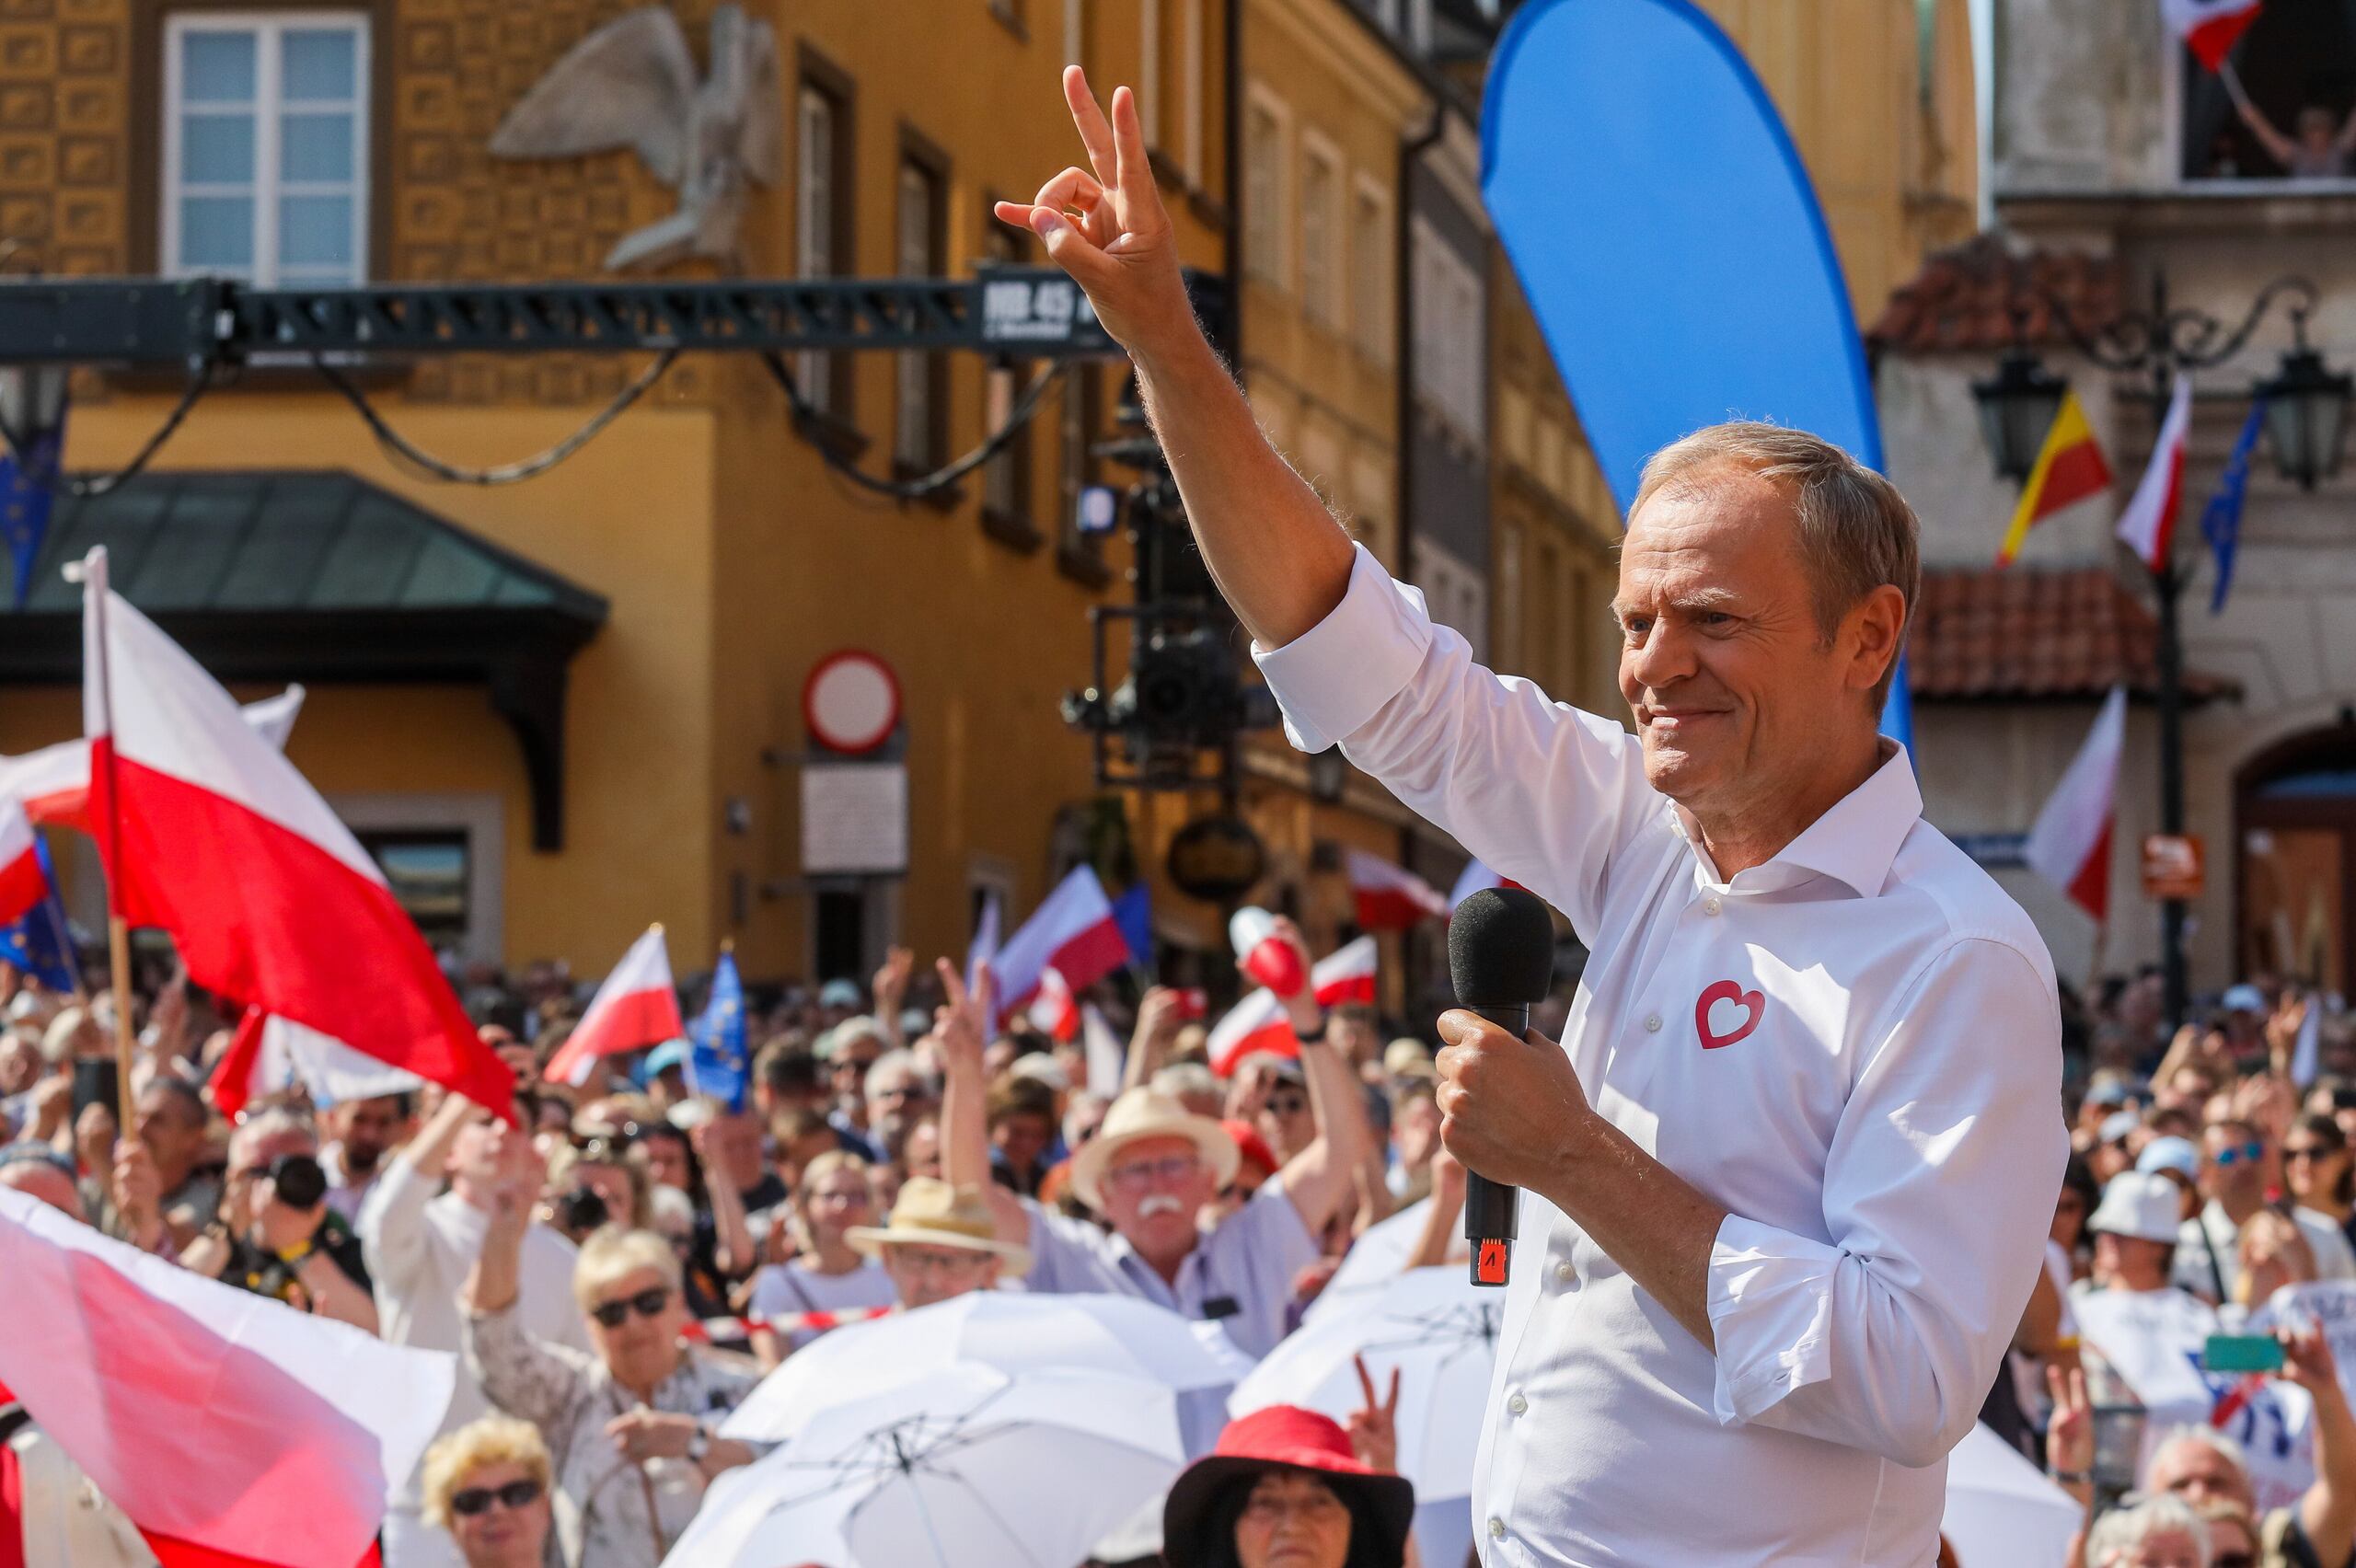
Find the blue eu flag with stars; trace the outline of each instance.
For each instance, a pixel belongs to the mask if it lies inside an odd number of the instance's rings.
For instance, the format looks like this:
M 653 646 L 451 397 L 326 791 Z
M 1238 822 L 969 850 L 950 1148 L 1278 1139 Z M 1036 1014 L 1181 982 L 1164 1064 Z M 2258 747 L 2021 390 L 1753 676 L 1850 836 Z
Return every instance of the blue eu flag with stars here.
M 691 1092 L 722 1101 L 732 1113 L 744 1111 L 748 1082 L 747 1033 L 742 980 L 732 951 L 723 951 L 718 960 L 705 1009 L 689 1027 L 691 1051 L 686 1077 Z
M 77 990 L 76 967 L 69 927 L 58 895 L 45 840 L 36 839 L 36 849 L 50 890 L 44 898 L 15 923 L 0 927 L 0 960 L 36 978 L 46 989 L 64 995 Z

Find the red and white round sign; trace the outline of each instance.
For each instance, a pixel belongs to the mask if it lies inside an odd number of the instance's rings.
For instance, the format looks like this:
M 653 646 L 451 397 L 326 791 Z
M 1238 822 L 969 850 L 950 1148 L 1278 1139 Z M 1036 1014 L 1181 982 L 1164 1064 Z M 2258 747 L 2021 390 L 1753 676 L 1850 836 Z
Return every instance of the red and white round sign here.
M 805 722 L 813 739 L 832 751 L 855 755 L 873 751 L 886 742 L 898 722 L 901 702 L 899 684 L 891 667 L 877 656 L 860 650 L 844 650 L 825 656 L 813 667 L 803 694 Z

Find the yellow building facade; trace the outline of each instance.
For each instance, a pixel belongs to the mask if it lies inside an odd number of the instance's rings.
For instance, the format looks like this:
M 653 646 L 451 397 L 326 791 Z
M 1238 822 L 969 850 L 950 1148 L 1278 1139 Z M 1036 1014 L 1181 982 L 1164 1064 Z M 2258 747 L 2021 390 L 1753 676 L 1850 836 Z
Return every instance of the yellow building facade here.
M 161 475 L 334 470 L 606 602 L 605 619 L 569 664 L 561 722 L 562 844 L 548 847 L 525 757 L 481 683 L 318 679 L 290 745 L 290 756 L 370 841 L 436 836 L 463 846 L 464 951 L 509 963 L 551 955 L 599 973 L 650 920 L 665 921 L 683 974 L 733 937 L 749 978 L 844 974 L 897 939 L 928 954 L 963 951 L 978 892 L 995 889 L 1017 917 L 1045 892 L 1057 824 L 1094 796 L 1086 744 L 1059 720 L 1057 699 L 1088 677 L 1088 608 L 1118 597 L 1126 548 L 1072 529 L 1075 488 L 1124 478 L 1089 457 L 1118 390 L 1109 363 L 1068 375 L 1012 449 L 941 498 L 905 502 L 868 496 L 827 470 L 813 443 L 828 439 L 874 475 L 932 467 L 982 441 L 1034 372 L 962 352 L 911 360 L 879 352 L 792 362 L 826 417 L 795 422 L 780 386 L 751 356 L 685 355 L 648 397 L 572 458 L 530 481 L 494 489 L 439 482 L 388 456 L 306 365 L 261 364 L 206 397 L 156 459 Z M 45 0 L 10 13 L 0 56 L 0 230 L 44 270 L 91 275 L 186 271 L 219 212 L 222 102 L 264 144 L 240 201 L 317 196 L 293 179 L 323 144 L 270 113 L 342 114 L 341 212 L 364 281 L 506 282 L 593 278 L 618 240 L 674 210 L 676 199 L 629 149 L 545 159 L 494 158 L 488 144 L 505 114 L 578 41 L 627 8 L 599 0 L 376 0 L 349 7 L 237 7 L 205 0 Z M 752 0 L 744 14 L 774 29 L 780 95 L 777 178 L 748 190 L 733 270 L 749 276 L 965 274 L 977 260 L 1042 259 L 989 215 L 993 199 L 1022 198 L 1080 154 L 1057 87 L 1068 58 L 1102 81 L 1144 82 L 1203 185 L 1173 208 L 1190 265 L 1221 266 L 1219 6 L 1004 0 L 903 6 L 851 0 Z M 825 654 L 867 650 L 897 674 L 909 800 L 906 880 L 814 885 L 800 861 L 803 681 Z M 501 464 L 562 440 L 646 363 L 636 356 L 514 355 L 365 363 L 352 371 L 384 418 L 420 446 L 459 466 Z M 167 413 L 177 378 L 98 370 L 77 375 L 67 464 L 98 472 L 123 461 Z M 0 691 L 0 754 L 76 733 L 79 698 L 62 685 Z M 256 282 L 296 277 L 305 211 L 284 204 L 245 262 Z M 715 6 L 688 0 L 675 8 L 700 72 Z M 317 40 L 287 28 L 340 29 L 323 89 Z M 719 276 L 708 259 L 664 275 Z

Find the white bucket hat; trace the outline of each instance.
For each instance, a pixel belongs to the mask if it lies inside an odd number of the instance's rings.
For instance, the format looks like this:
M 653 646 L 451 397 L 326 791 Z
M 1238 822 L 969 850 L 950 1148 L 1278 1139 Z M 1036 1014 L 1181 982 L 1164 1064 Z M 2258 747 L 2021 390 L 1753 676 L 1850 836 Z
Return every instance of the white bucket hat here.
M 1177 1136 L 1192 1140 L 1218 1188 L 1224 1189 L 1233 1179 L 1241 1158 L 1235 1143 L 1219 1121 L 1189 1113 L 1178 1100 L 1145 1086 L 1123 1092 L 1108 1109 L 1098 1132 L 1073 1159 L 1070 1176 L 1073 1192 L 1092 1209 L 1103 1209 L 1101 1181 L 1105 1169 L 1124 1147 L 1146 1138 Z
M 2178 1186 L 2164 1176 L 2152 1172 L 2130 1170 L 2117 1174 L 2104 1189 L 2099 1205 L 2086 1224 L 2089 1232 L 2106 1232 L 2149 1241 L 2173 1243 L 2178 1239 L 2181 1225 Z

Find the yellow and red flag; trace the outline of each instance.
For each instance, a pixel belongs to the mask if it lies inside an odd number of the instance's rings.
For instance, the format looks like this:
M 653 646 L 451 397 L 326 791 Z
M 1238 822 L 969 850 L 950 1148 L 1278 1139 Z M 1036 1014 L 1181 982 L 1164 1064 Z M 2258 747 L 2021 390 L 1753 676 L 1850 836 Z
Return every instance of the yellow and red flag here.
M 2025 487 L 1996 560 L 2000 568 L 2015 560 L 2031 527 L 2047 516 L 2108 489 L 2113 477 L 2073 391 L 2066 391 Z

